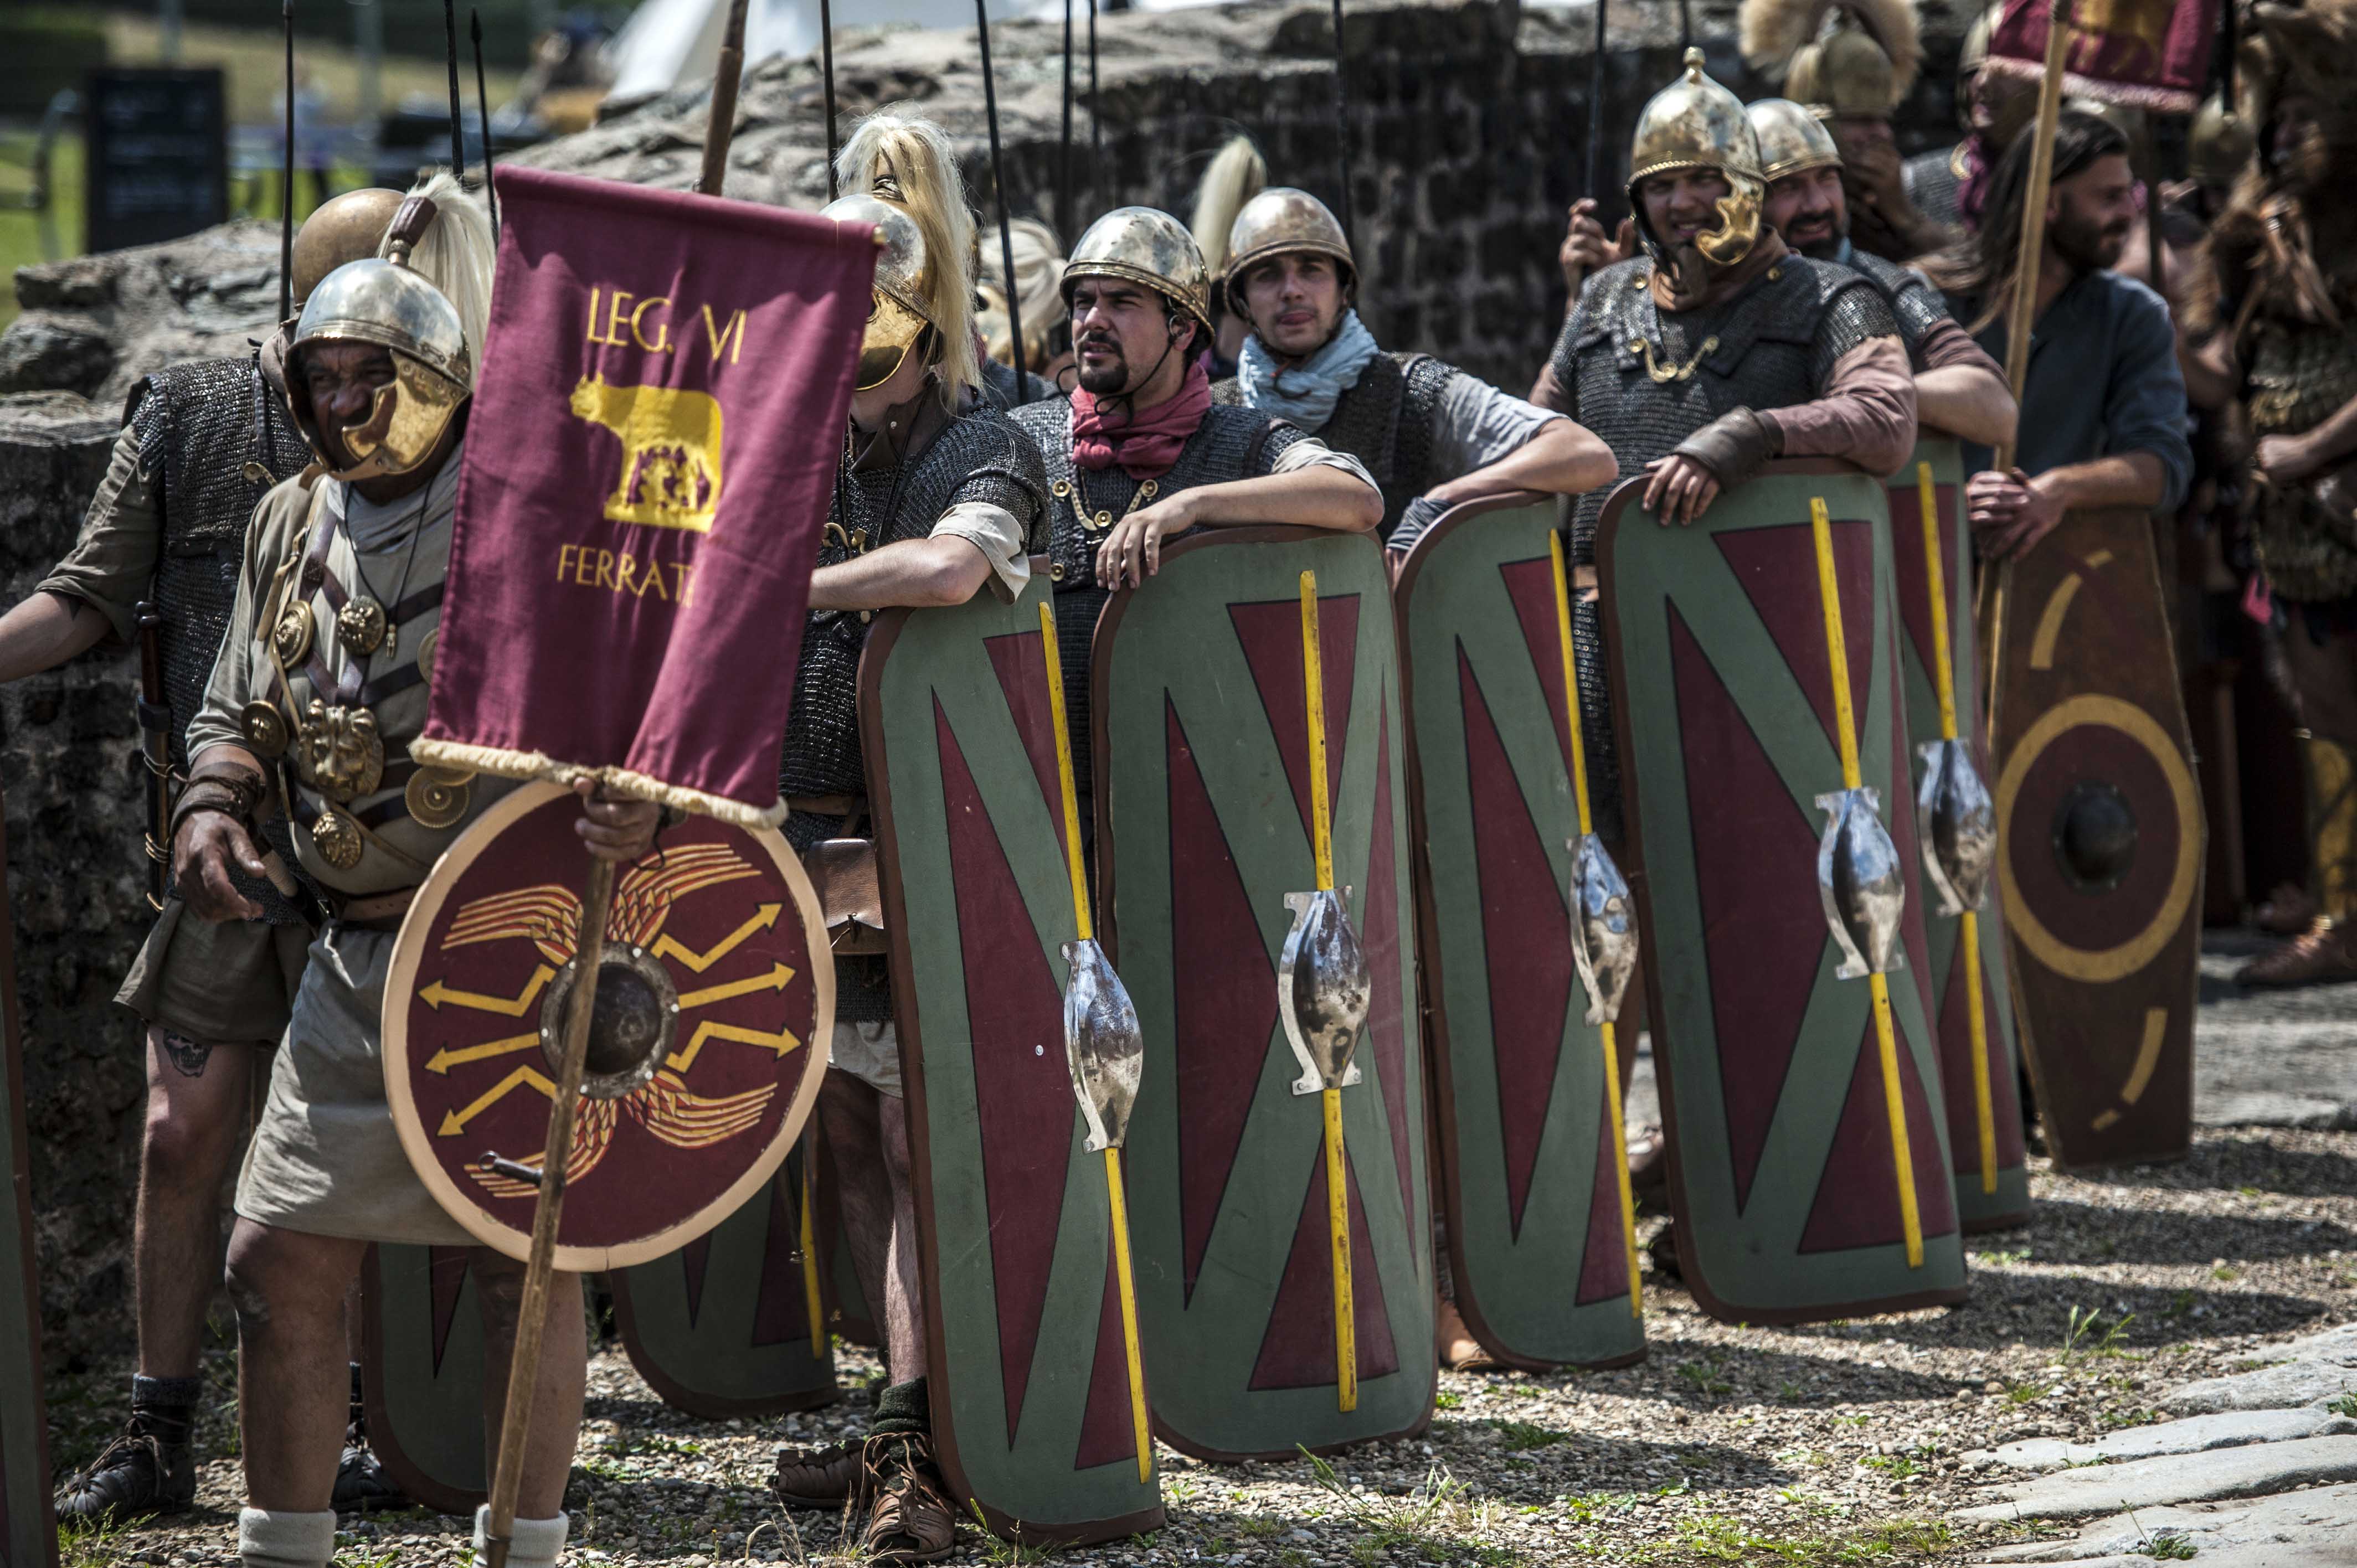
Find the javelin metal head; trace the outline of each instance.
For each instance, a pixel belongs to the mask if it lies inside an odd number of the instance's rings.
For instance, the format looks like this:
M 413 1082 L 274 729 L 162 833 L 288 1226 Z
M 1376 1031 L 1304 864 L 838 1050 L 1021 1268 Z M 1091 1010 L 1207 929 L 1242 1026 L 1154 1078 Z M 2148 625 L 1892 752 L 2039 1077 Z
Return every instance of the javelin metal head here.
M 1617 1020 L 1638 959 L 1640 940 L 1628 884 L 1598 835 L 1587 832 L 1568 841 L 1575 856 L 1571 887 L 1574 918 L 1574 960 L 1589 1001 L 1585 1021 L 1593 1026 Z
M 1975 766 L 1968 745 L 1962 739 L 1925 742 L 1917 747 L 1927 765 L 1918 800 L 1919 821 L 1926 829 L 1922 855 L 1928 874 L 1942 900 L 1941 915 L 1953 917 L 1982 906 L 1996 845 L 1996 827 L 1993 801 Z
M 1127 991 L 1096 940 L 1082 940 L 1061 945 L 1070 971 L 1063 1014 L 1067 1062 L 1088 1132 L 1087 1148 L 1092 1154 L 1122 1145 L 1142 1078 L 1143 1037 L 1138 1016 Z
M 1286 894 L 1285 903 L 1296 917 L 1281 953 L 1279 971 L 1280 1016 L 1288 1041 L 1304 1070 L 1292 1090 L 1300 1096 L 1359 1083 L 1361 1077 L 1352 1058 L 1372 1003 L 1372 975 L 1343 901 L 1351 889 Z
M 1879 816 L 1878 791 L 1863 785 L 1816 797 L 1815 805 L 1830 818 L 1820 845 L 1817 865 L 1822 905 L 1831 931 L 1846 955 L 1836 972 L 1842 980 L 1904 969 L 1900 939 L 1905 899 L 1904 873 L 1896 847 Z

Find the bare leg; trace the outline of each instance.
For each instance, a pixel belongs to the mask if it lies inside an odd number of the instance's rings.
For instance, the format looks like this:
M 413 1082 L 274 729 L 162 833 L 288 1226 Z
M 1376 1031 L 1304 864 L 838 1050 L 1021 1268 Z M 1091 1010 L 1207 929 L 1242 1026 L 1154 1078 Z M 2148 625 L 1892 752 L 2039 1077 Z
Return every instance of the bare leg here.
M 134 1265 L 140 1371 L 150 1378 L 181 1378 L 198 1374 L 207 1311 L 221 1274 L 221 1243 L 219 1210 L 222 1183 L 239 1151 L 247 1090 L 256 1052 L 247 1045 L 210 1047 L 150 1026 L 145 1038 L 148 1092 L 135 1218 Z
M 904 1383 L 926 1375 L 926 1359 L 920 1305 L 922 1299 L 917 1228 L 910 1168 L 909 1144 L 904 1101 L 900 1098 L 876 1094 L 884 1168 L 889 1181 L 891 1209 L 888 1276 L 885 1283 L 883 1332 L 892 1382 Z
M 884 1161 L 878 1105 L 883 1097 L 871 1086 L 849 1072 L 830 1069 L 823 1080 L 818 1107 L 837 1180 L 837 1197 L 855 1273 L 872 1311 L 888 1314 L 886 1279 L 893 1216 L 893 1197 Z M 888 1359 L 889 1329 L 885 1330 Z
M 349 1382 L 344 1318 L 344 1301 L 367 1243 L 279 1229 L 240 1218 L 231 1237 L 228 1270 L 231 1293 L 237 1309 L 241 1345 L 241 1428 L 250 1507 L 275 1511 L 322 1512 L 328 1509 L 347 1420 Z
M 526 1519 L 549 1519 L 562 1511 L 565 1489 L 578 1437 L 586 1389 L 587 1340 L 579 1275 L 559 1273 L 553 1278 L 542 1342 L 542 1353 L 525 1449 L 518 1515 Z M 484 1248 L 472 1253 L 485 1339 L 483 1408 L 487 1455 L 498 1451 L 526 1265 Z

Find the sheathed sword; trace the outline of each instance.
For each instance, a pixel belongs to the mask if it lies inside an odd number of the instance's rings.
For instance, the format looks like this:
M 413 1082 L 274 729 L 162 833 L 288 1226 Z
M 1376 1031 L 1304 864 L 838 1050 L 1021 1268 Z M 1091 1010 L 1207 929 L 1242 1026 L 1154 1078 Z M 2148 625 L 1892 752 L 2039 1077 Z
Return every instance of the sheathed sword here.
M 1821 497 L 1811 498 L 1811 516 L 1833 690 L 1843 789 L 1816 798 L 1815 805 L 1829 815 L 1817 861 L 1821 901 L 1830 929 L 1846 956 L 1835 975 L 1838 979 L 1867 978 L 1909 1268 L 1921 1267 L 1923 1257 L 1921 1225 L 1886 972 L 1905 967 L 1900 941 L 1905 898 L 1904 874 L 1895 844 L 1879 817 L 1878 791 L 1862 783 L 1843 619 L 1826 504 Z
M 1641 1286 L 1636 1251 L 1634 1202 L 1629 1167 L 1617 1038 L 1617 1022 L 1637 959 L 1640 942 L 1628 885 L 1593 826 L 1584 750 L 1583 720 L 1575 672 L 1568 584 L 1561 532 L 1550 532 L 1550 548 L 1566 714 L 1567 766 L 1572 779 L 1577 834 L 1569 843 L 1575 856 L 1569 889 L 1575 965 L 1590 998 L 1586 1021 L 1598 1026 L 1632 1318 L 1641 1316 Z
M 1143 1032 L 1132 999 L 1093 936 L 1054 614 L 1051 605 L 1040 603 L 1040 631 L 1058 765 L 1062 832 L 1073 906 L 1076 940 L 1060 946 L 1069 972 L 1062 1012 L 1067 1061 L 1087 1132 L 1087 1151 L 1103 1154 L 1139 1480 L 1151 1480 L 1152 1442 L 1143 1372 L 1121 1154 L 1143 1073 Z
M 162 910 L 168 875 L 172 797 L 170 756 L 171 712 L 164 683 L 160 635 L 165 618 L 156 601 L 141 601 L 135 608 L 141 687 L 136 709 L 145 775 L 147 824 L 145 835 L 145 853 L 149 865 L 149 902 L 156 910 Z
M 1371 973 L 1343 899 L 1334 886 L 1318 604 L 1315 571 L 1304 570 L 1299 579 L 1315 889 L 1285 896 L 1294 918 L 1281 954 L 1278 975 L 1280 1020 L 1303 1072 L 1292 1087 L 1295 1095 L 1322 1095 L 1339 1409 L 1345 1413 L 1356 1410 L 1358 1391 L 1347 1176 L 1340 1090 L 1362 1081 L 1352 1058 L 1372 999 Z

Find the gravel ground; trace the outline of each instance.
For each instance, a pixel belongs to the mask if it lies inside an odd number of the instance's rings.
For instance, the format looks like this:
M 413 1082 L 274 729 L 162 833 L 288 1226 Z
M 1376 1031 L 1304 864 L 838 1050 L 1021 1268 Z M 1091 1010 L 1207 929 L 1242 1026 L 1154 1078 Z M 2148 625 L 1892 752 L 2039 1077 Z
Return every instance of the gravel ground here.
M 1331 1463 L 1224 1467 L 1160 1454 L 1170 1524 L 1150 1538 L 1051 1554 L 1070 1563 L 1270 1563 L 1320 1568 L 1374 1563 L 1862 1564 L 1964 1561 L 1975 1548 L 2026 1539 L 2031 1527 L 1949 1523 L 1979 1479 L 1968 1453 L 2033 1434 L 2083 1439 L 2155 1420 L 2159 1393 L 2182 1380 L 2238 1370 L 2260 1341 L 2357 1318 L 2357 1133 L 2216 1127 L 2184 1164 L 2081 1178 L 2036 1170 L 2034 1225 L 1973 1244 L 1973 1298 L 1962 1308 L 1785 1330 L 1738 1329 L 1706 1320 L 1673 1280 L 1647 1279 L 1648 1361 L 1599 1374 L 1446 1374 L 1433 1429 L 1421 1439 L 1364 1448 Z M 615 1349 L 594 1361 L 589 1412 L 568 1503 L 576 1522 L 568 1563 L 847 1563 L 838 1520 L 782 1512 L 764 1481 L 777 1443 L 831 1440 L 851 1429 L 859 1401 L 779 1422 L 699 1422 L 662 1407 Z M 231 1563 L 239 1475 L 233 1456 L 203 1466 L 199 1510 L 166 1527 L 68 1540 L 66 1564 Z M 349 1567 L 464 1563 L 468 1537 L 459 1521 L 417 1512 L 349 1522 Z M 124 1368 L 61 1378 L 52 1391 L 53 1447 L 60 1463 L 80 1462 L 119 1415 Z M 208 1454 L 233 1454 L 233 1360 L 224 1348 L 208 1363 L 218 1393 L 202 1437 Z M 958 1563 L 1037 1561 L 968 1530 Z M 844 1369 L 847 1388 L 876 1369 L 856 1350 Z

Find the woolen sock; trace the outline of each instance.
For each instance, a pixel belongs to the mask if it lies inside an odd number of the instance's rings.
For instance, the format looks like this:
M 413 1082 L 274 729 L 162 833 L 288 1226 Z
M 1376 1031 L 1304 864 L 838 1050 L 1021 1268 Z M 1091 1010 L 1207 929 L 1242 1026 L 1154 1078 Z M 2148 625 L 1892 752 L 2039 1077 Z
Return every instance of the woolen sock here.
M 870 1435 L 930 1435 L 930 1408 L 926 1378 L 921 1377 L 886 1388 L 879 1398 L 869 1430 Z
M 518 1518 L 513 1523 L 508 1563 L 511 1568 L 554 1568 L 567 1536 L 569 1517 L 562 1513 L 545 1520 Z M 488 1561 L 488 1530 L 490 1515 L 488 1505 L 478 1508 L 474 1536 L 475 1562 L 479 1566 Z
M 300 1512 L 245 1508 L 239 1515 L 238 1551 L 242 1568 L 326 1568 L 335 1550 L 337 1517 L 333 1511 Z
M 133 1380 L 133 1411 L 145 1429 L 167 1444 L 185 1444 L 189 1442 L 203 1383 L 198 1377 L 156 1378 L 135 1374 Z

